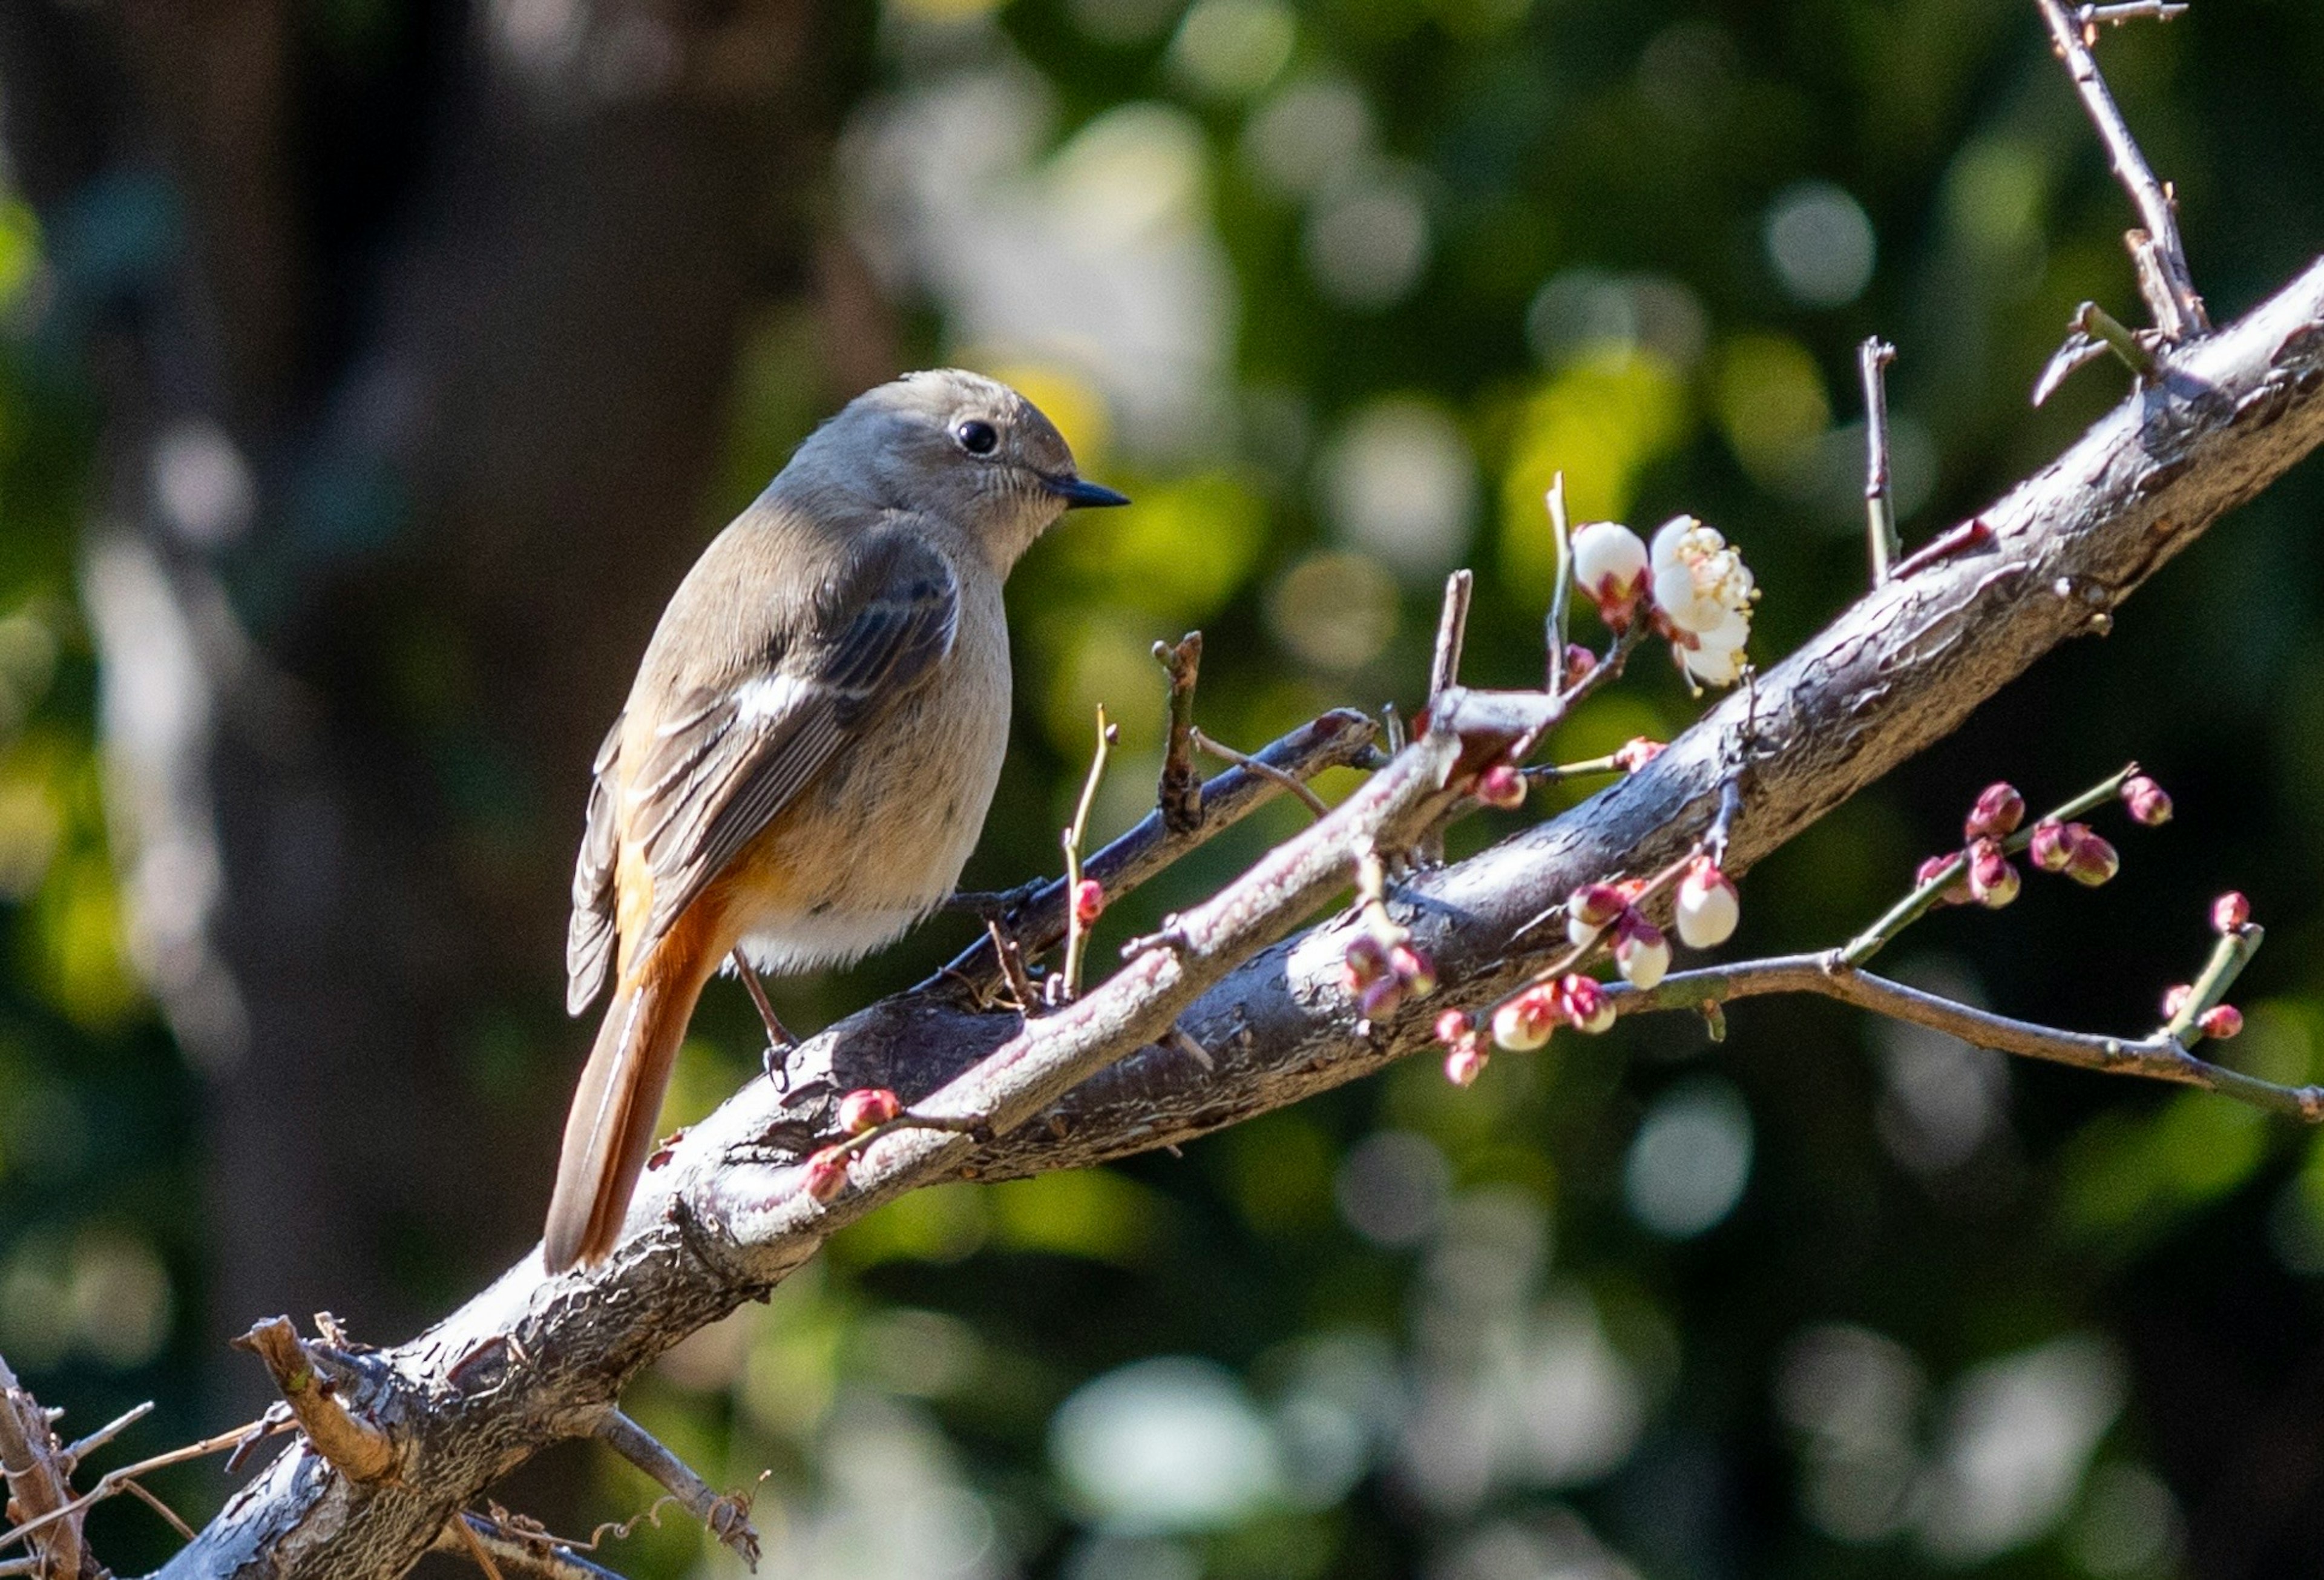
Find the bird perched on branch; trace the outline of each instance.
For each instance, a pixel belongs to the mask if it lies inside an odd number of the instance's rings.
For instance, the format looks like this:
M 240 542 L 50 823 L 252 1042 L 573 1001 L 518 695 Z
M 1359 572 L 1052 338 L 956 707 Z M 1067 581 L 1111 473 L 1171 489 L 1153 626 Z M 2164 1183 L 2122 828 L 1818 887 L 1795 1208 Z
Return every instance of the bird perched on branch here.
M 861 395 L 807 439 L 763 494 L 713 541 L 676 592 L 650 641 L 628 700 L 597 754 L 576 875 L 567 949 L 569 1012 L 579 1015 L 612 980 L 613 996 L 569 1112 L 543 1248 L 552 1271 L 602 1260 L 617 1242 L 686 1027 L 708 978 L 730 961 L 752 987 L 778 1046 L 786 1039 L 752 972 L 798 972 L 849 962 L 894 939 L 947 898 L 980 832 L 1004 757 L 1012 691 L 1001 584 L 1020 556 L 1069 506 L 1125 504 L 1125 496 L 1079 477 L 1071 451 L 1050 420 L 1014 390 L 970 372 L 915 373 Z

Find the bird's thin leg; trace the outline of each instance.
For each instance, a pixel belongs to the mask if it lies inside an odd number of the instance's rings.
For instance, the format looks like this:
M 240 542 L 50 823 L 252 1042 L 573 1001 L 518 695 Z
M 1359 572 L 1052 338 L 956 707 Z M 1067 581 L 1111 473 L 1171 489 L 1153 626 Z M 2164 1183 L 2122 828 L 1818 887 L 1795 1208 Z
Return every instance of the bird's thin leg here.
M 730 956 L 763 1023 L 770 1040 L 762 1060 L 768 1076 L 780 1091 L 787 1086 L 786 1071 L 783 1057 L 798 1041 L 779 1019 L 755 970 L 738 946 Z

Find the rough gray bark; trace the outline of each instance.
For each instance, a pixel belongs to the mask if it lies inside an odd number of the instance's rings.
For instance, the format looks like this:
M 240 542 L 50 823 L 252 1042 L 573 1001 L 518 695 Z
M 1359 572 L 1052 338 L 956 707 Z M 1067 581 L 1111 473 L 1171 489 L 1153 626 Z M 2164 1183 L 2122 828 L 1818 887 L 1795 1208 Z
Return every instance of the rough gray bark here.
M 2233 326 L 2169 356 L 2163 386 L 2139 391 L 2052 465 L 1983 513 L 1960 552 L 1932 559 L 1867 596 L 1748 689 L 1728 698 L 1647 767 L 1577 809 L 1406 886 L 1397 909 L 1436 958 L 1447 989 L 1385 1026 L 1361 1026 L 1336 977 L 1342 948 L 1333 922 L 1269 945 L 1338 886 L 1354 841 L 1371 827 L 1396 842 L 1450 803 L 1481 743 L 1504 743 L 1525 700 L 1454 694 L 1435 727 L 1328 818 L 1186 918 L 1176 947 L 1151 947 L 1072 1008 L 1026 1024 L 924 993 L 881 1003 L 816 1039 L 795 1059 L 789 1096 L 758 1080 L 677 1143 L 641 1191 L 627 1241 L 608 1264 L 586 1275 L 548 1279 L 530 1257 L 429 1332 L 392 1350 L 357 1356 L 340 1396 L 396 1443 L 400 1469 L 392 1481 L 357 1486 L 305 1447 L 287 1451 L 161 1573 L 171 1576 L 386 1576 L 403 1573 L 463 1505 L 549 1441 L 588 1433 L 641 1366 L 803 1263 L 829 1232 L 882 1198 L 939 1177 L 998 1178 L 1086 1163 L 1186 1138 L 1292 1102 L 1430 1046 L 1428 1022 L 1444 1004 L 1489 1001 L 1563 943 L 1550 912 L 1576 882 L 1663 866 L 1700 837 L 1731 777 L 1742 790 L 1727 864 L 1739 872 L 1929 743 L 2059 642 L 2102 630 L 2112 607 L 2212 523 L 2324 441 L 2324 263 Z M 838 1092 L 888 1085 L 936 1113 L 992 1118 L 997 1137 L 906 1130 L 866 1150 L 844 1195 L 821 1206 L 802 1190 L 802 1154 L 828 1135 Z M 1207 1067 L 1180 1044 L 1149 1045 L 1175 1018 L 1209 1053 Z

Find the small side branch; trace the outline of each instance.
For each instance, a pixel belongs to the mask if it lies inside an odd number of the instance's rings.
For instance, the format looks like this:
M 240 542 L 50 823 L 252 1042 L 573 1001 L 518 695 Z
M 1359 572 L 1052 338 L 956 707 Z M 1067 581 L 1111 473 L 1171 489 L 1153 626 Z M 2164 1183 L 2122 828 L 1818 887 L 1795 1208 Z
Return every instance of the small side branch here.
M 2060 1030 L 1995 1014 L 1856 969 L 1831 953 L 1786 956 L 1673 974 L 1649 991 L 1609 983 L 1605 992 L 1620 1014 L 1654 1010 L 1700 1010 L 1738 999 L 1782 993 L 1805 993 L 1833 999 L 1894 1019 L 1948 1033 L 1981 1048 L 2111 1075 L 2127 1076 L 2202 1088 L 2306 1123 L 2324 1123 L 2324 1086 L 2283 1086 L 2201 1059 L 2164 1032 L 2134 1040 Z
M 1465 628 L 1472 598 L 1474 580 L 1473 571 L 1464 568 L 1450 573 L 1445 584 L 1432 661 L 1427 696 L 1432 707 L 1438 697 L 1458 683 L 1459 671 L 1465 639 Z
M 45 1538 L 35 1546 L 33 1572 L 71 1577 L 81 1575 L 87 1556 L 64 1448 L 57 1441 L 49 1415 L 30 1392 L 23 1389 L 4 1359 L 0 1361 L 0 1476 L 5 1476 L 8 1506 L 26 1523 L 0 1540 L 2 1548 L 44 1528 Z
M 1202 633 L 1191 631 L 1175 645 L 1157 641 L 1151 651 L 1168 675 L 1168 722 L 1165 757 L 1157 785 L 1157 807 L 1166 832 L 1183 836 L 1200 828 L 1204 818 L 1203 781 L 1193 761 L 1194 701 L 1202 653 Z
M 1181 835 L 1169 831 L 1158 808 L 1084 862 L 1084 873 L 1102 883 L 1110 901 L 1117 901 L 1183 855 L 1237 823 L 1281 792 L 1280 774 L 1300 781 L 1332 767 L 1358 765 L 1372 756 L 1377 728 L 1372 720 L 1354 709 L 1338 709 L 1323 715 L 1261 749 L 1250 767 L 1231 770 L 1200 785 L 1203 812 L 1198 827 Z M 1037 957 L 1065 937 L 1070 892 L 1062 878 L 1031 883 L 1010 893 L 1002 920 L 1027 959 Z M 976 987 L 1002 981 L 998 958 L 989 937 L 968 947 L 916 991 L 934 991 L 950 979 Z
M 2098 20 L 2128 20 L 2125 17 L 2084 15 L 2061 0 L 2035 0 L 2051 34 L 2052 43 L 2107 149 L 2113 171 L 2126 189 L 2141 217 L 2144 229 L 2131 231 L 2126 238 L 2150 310 L 2166 339 L 2176 344 L 2209 331 L 2211 326 L 2204 304 L 2194 289 L 2178 226 L 2173 199 L 2140 152 L 2089 47 Z
M 1867 414 L 1867 469 L 1866 497 L 1871 585 L 1877 588 L 1889 581 L 1901 551 L 1893 497 L 1886 368 L 1895 357 L 1895 347 L 1876 337 L 1868 337 L 1859 347 L 1859 366 Z
M 1546 672 L 1545 690 L 1554 697 L 1568 689 L 1567 652 L 1572 576 L 1571 534 L 1562 469 L 1554 474 L 1545 501 L 1553 535 L 1554 583 L 1545 624 Z
M 1315 792 L 1294 775 L 1266 762 L 1221 743 L 1195 728 L 1189 732 L 1193 744 L 1202 751 L 1241 768 L 1246 772 L 1271 781 L 1298 799 L 1319 818 L 1331 809 Z
M 622 1580 L 616 1573 L 587 1560 L 567 1544 L 517 1532 L 485 1516 L 465 1511 L 447 1525 L 435 1545 L 435 1550 L 469 1557 L 488 1572 L 520 1580 Z
M 1088 820 L 1112 747 L 1119 738 L 1118 728 L 1108 722 L 1102 706 L 1096 713 L 1097 738 L 1092 762 L 1071 823 L 1060 838 L 1066 872 L 1067 894 L 1071 897 L 1065 956 L 1061 972 L 1048 983 L 1051 990 L 1067 1000 L 1078 995 L 1089 929 L 1095 918 L 1096 909 L 1084 902 L 1084 859 Z
M 749 1518 L 750 1500 L 740 1494 L 719 1494 L 698 1474 L 632 1418 L 617 1409 L 609 1409 L 597 1422 L 594 1436 L 663 1487 L 753 1572 L 761 1554 L 760 1538 Z
M 345 1407 L 318 1369 L 314 1355 L 286 1317 L 262 1321 L 233 1344 L 260 1356 L 298 1424 L 318 1453 L 352 1480 L 360 1483 L 378 1482 L 392 1474 L 398 1457 L 392 1443 L 378 1427 L 357 1418 Z
M 1450 573 L 1445 583 L 1432 660 L 1427 693 L 1427 707 L 1433 710 L 1438 698 L 1457 684 L 1474 583 L 1473 571 L 1464 568 Z M 1436 828 L 1425 836 L 1416 850 L 1421 860 L 1429 864 L 1442 864 L 1444 855 L 1443 831 Z

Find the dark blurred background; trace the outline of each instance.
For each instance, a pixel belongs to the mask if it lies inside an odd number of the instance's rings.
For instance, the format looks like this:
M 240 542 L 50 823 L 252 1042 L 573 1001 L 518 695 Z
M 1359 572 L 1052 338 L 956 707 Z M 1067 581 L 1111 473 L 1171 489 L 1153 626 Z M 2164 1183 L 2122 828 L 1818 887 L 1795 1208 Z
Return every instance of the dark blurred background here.
M 364 1340 L 407 1336 L 532 1243 L 586 1029 L 560 1013 L 564 896 L 588 759 L 676 577 L 821 414 L 894 371 L 954 360 L 1017 380 L 1135 508 L 1065 525 L 1016 577 L 1017 747 L 970 882 L 998 888 L 1048 870 L 1100 700 L 1126 729 L 1099 820 L 1113 833 L 1148 802 L 1162 707 L 1149 642 L 1202 626 L 1205 727 L 1252 747 L 1324 705 L 1417 701 L 1442 572 L 1479 568 L 1469 675 L 1527 684 L 1549 572 L 1540 490 L 1562 467 L 1582 517 L 1702 513 L 1740 541 L 1766 590 L 1754 648 L 1772 661 L 1862 587 L 1858 339 L 1894 338 L 1897 488 L 1915 541 L 2039 467 L 2124 390 L 2118 369 L 2089 369 L 2038 413 L 2025 393 L 2082 298 L 2136 318 L 2119 194 L 2026 0 L 5 0 L 0 35 L 0 1351 L 80 1428 L 152 1395 L 141 1452 L 227 1427 L 262 1401 L 259 1369 L 222 1344 L 259 1315 L 334 1310 Z M 1425 1062 L 1186 1149 L 1096 1173 L 921 1192 L 848 1232 L 772 1301 L 693 1340 L 632 1392 L 630 1408 L 724 1483 L 773 1470 L 759 1507 L 778 1576 L 1577 1580 L 1978 1574 L 2134 1580 L 2324 1574 L 2324 1149 L 2230 1103 L 2007 1061 L 1814 1003 L 1741 1005 L 1723 1048 L 1674 1020 L 1500 1060 L 1466 1093 Z M 1831 943 L 1881 908 L 1993 777 L 2052 802 L 2135 755 L 2178 796 L 2169 828 L 2119 828 L 2124 876 L 2097 893 L 2039 879 L 2006 914 L 1941 914 L 1891 956 L 1901 973 L 2036 1019 L 2135 1031 L 2201 958 L 2209 898 L 2242 886 L 2274 938 L 2246 980 L 2236 1062 L 2283 1081 L 2324 1076 L 2324 687 L 2323 475 L 2312 462 L 2208 538 L 2092 641 L 2052 658 L 1960 735 L 1749 876 L 1740 950 Z M 2302 266 L 2324 238 L 2324 10 L 2309 0 L 2200 0 L 2190 16 L 2107 33 L 2099 56 L 2158 170 L 2178 184 L 2196 278 L 2224 320 Z M 578 1447 L 547 1457 L 508 1496 L 574 1529 L 646 1505 L 634 1472 Z M 781 1010 L 810 1028 L 918 977 L 970 935 L 953 917 L 850 975 L 781 985 Z M 747 1002 L 715 986 L 683 1058 L 674 1120 L 705 1111 L 758 1067 Z M 1646 663 L 1554 743 L 1569 759 L 1683 727 L 1696 704 Z M 1278 807 L 1107 917 L 1108 938 L 1207 889 L 1298 821 Z M 733 1569 L 677 1518 L 608 1549 L 639 1580 Z M 92 1527 L 117 1570 L 159 1559 L 169 1532 L 124 1500 Z M 210 1463 L 161 1483 L 197 1519 L 229 1488 Z

